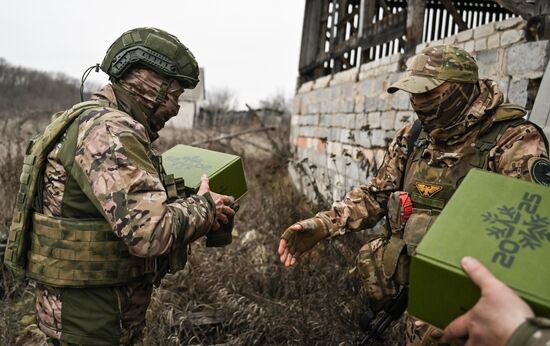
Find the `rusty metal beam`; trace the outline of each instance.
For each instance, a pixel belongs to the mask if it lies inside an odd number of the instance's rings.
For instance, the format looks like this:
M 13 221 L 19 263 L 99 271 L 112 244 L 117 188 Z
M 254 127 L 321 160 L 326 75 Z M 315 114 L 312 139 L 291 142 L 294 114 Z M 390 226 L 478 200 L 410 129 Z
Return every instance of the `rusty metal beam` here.
M 422 0 L 409 0 L 407 8 L 406 31 L 406 38 L 407 40 L 405 48 L 405 54 L 410 55 L 414 54 L 417 45 L 422 42 L 423 26 L 424 22 L 424 18 L 426 6 L 426 1 Z
M 459 13 L 453 4 L 451 0 L 439 0 L 442 4 L 452 16 L 454 21 L 458 26 L 460 31 L 463 31 L 468 29 L 467 25 L 463 20 Z
M 537 8 L 537 4 L 531 3 L 526 2 L 528 1 L 522 0 L 492 0 L 496 3 L 510 11 L 514 13 L 518 14 L 525 19 L 528 19 L 538 14 Z M 539 3 L 539 7 L 549 0 L 534 0 Z
M 323 1 L 311 0 L 307 0 L 305 5 L 301 47 L 299 65 L 301 67 L 309 65 L 311 62 L 315 61 L 320 46 L 319 41 L 321 38 L 321 28 L 320 26 Z

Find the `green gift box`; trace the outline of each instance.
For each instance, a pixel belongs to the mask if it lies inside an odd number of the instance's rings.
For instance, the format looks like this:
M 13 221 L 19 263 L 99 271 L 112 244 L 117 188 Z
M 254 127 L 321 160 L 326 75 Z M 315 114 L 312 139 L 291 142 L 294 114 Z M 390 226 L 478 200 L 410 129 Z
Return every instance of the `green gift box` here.
M 461 260 L 465 255 L 477 258 L 498 278 L 510 287 L 529 304 L 538 316 L 550 317 L 550 189 L 543 186 L 480 170 L 475 169 L 470 172 L 418 246 L 416 254 L 412 259 L 408 310 L 410 314 L 436 326 L 442 328 L 475 305 L 480 296 L 480 290 L 469 278 L 460 265 Z
M 167 174 L 171 174 L 176 178 L 182 178 L 186 193 L 196 193 L 200 185 L 200 178 L 205 173 L 209 178 L 209 184 L 211 191 L 221 194 L 232 196 L 237 200 L 246 193 L 247 189 L 246 181 L 242 162 L 239 156 L 199 148 L 186 145 L 176 145 L 162 154 L 162 160 L 164 168 Z

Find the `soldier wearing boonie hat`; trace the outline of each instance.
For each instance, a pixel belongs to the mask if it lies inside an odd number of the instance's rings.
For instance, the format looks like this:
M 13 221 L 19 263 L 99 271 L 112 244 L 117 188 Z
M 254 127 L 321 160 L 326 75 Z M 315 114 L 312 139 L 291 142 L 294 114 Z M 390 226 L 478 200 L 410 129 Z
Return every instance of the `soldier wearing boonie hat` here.
M 478 67 L 473 57 L 461 48 L 450 46 L 437 46 L 435 47 L 427 47 L 421 53 L 414 57 L 410 65 L 407 69 L 408 75 L 391 85 L 387 90 L 390 93 L 394 93 L 399 90 L 402 90 L 410 93 L 417 94 L 430 91 L 438 87 L 447 81 L 462 83 L 478 83 Z
M 405 77 L 388 87 L 389 94 L 401 90 L 410 93 L 411 105 L 419 120 L 399 130 L 387 150 L 384 160 L 377 173 L 369 182 L 350 191 L 342 201 L 335 202 L 330 210 L 317 213 L 314 217 L 294 224 L 283 232 L 279 247 L 280 261 L 287 266 L 295 265 L 301 255 L 323 239 L 372 227 L 386 215 L 392 230 L 363 245 L 358 256 L 355 269 L 372 303 L 369 318 L 363 320 L 365 329 L 373 333 L 373 318 L 382 310 L 375 307 L 390 306 L 379 302 L 391 300 L 399 293 L 406 292 L 410 259 L 422 238 L 471 168 L 479 168 L 524 180 L 550 186 L 550 176 L 542 174 L 536 167 L 543 165 L 550 166 L 547 140 L 539 128 L 523 118 L 527 111 L 518 106 L 504 103 L 504 96 L 493 80 L 478 79 L 478 69 L 475 59 L 463 49 L 451 46 L 437 46 L 426 48 L 413 58 Z M 404 343 L 430 345 L 442 334 L 440 330 L 406 317 L 405 321 L 407 325 Z

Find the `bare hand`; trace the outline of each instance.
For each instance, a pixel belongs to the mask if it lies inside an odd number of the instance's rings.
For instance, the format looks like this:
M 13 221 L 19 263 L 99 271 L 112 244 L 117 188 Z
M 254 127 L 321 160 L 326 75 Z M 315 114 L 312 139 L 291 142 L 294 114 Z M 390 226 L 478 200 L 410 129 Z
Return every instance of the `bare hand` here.
M 287 246 L 287 243 L 285 239 L 281 239 L 280 242 L 278 250 L 278 255 L 279 253 L 281 263 L 285 265 L 287 267 L 292 266 L 297 263 L 297 260 L 295 256 L 289 252 L 289 250 Z M 294 231 L 298 232 L 302 230 L 302 226 L 296 224 L 289 227 L 288 230 Z
M 505 345 L 517 327 L 523 323 L 526 319 L 534 316 L 533 310 L 511 289 L 492 275 L 490 271 L 474 258 L 464 257 L 462 261 L 462 266 L 473 282 L 481 288 L 481 297 L 475 306 L 467 312 L 454 320 L 445 329 L 442 341 L 449 342 L 464 337 L 468 337 L 466 345 Z
M 220 223 L 223 224 L 227 224 L 231 218 L 235 215 L 235 212 L 230 206 L 235 203 L 234 198 L 229 196 L 218 194 L 210 190 L 209 183 L 209 179 L 205 174 L 201 178 L 201 184 L 197 193 L 199 195 L 203 195 L 209 192 L 212 198 L 215 203 L 216 209 L 216 217 L 212 226 L 212 230 L 217 230 L 221 227 Z

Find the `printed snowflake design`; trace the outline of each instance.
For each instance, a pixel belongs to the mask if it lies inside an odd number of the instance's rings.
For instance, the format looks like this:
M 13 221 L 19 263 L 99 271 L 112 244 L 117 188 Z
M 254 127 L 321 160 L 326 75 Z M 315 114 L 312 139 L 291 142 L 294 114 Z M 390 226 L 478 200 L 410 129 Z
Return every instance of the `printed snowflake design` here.
M 542 217 L 537 214 L 531 216 L 529 221 L 524 221 L 523 224 L 524 227 L 518 232 L 521 236 L 519 243 L 522 247 L 526 247 L 532 249 L 540 248 L 544 241 L 550 242 L 550 231 L 548 227 L 550 223 L 549 222 L 547 217 Z
M 496 210 L 498 212 L 485 212 L 482 216 L 483 221 L 491 225 L 486 228 L 487 235 L 499 240 L 519 237 L 518 242 L 521 247 L 533 250 L 541 248 L 544 242 L 550 242 L 550 222 L 547 217 L 543 217 L 538 214 L 529 215 L 521 211 L 517 208 L 504 205 Z

